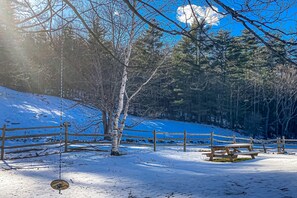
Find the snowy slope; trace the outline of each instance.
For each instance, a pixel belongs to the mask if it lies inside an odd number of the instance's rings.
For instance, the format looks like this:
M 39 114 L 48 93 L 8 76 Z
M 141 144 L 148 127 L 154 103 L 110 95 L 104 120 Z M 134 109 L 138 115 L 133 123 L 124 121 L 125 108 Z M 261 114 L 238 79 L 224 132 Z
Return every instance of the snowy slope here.
M 25 127 L 38 126 L 59 125 L 60 121 L 60 117 L 61 103 L 60 99 L 56 97 L 34 94 L 18 92 L 13 90 L 2 87 L 0 87 L 0 107 L 1 111 L 0 118 L 0 125 L 6 124 L 8 128 L 9 127 Z M 89 118 L 95 116 L 99 116 L 99 112 L 81 105 L 74 106 L 77 104 L 74 102 L 69 100 L 63 99 L 63 120 L 71 122 L 82 123 L 88 121 Z
M 0 107 L 1 111 L 0 118 L 0 126 L 6 124 L 8 128 L 21 127 L 43 126 L 54 125 L 59 125 L 60 121 L 60 114 L 61 104 L 60 98 L 57 97 L 18 92 L 4 87 L 0 87 Z M 127 126 L 134 126 L 133 129 L 154 131 L 153 130 L 168 132 L 183 132 L 185 129 L 188 132 L 205 133 L 216 132 L 214 133 L 225 135 L 231 135 L 235 132 L 229 130 L 207 125 L 192 123 L 182 122 L 167 120 L 149 120 L 132 116 L 128 116 L 127 122 Z M 80 128 L 99 118 L 100 118 L 100 112 L 94 109 L 82 105 L 78 105 L 73 101 L 63 99 L 63 121 L 71 122 L 72 126 L 77 126 Z M 94 132 L 95 128 L 91 128 L 88 132 Z M 79 130 L 75 127 L 72 127 L 72 130 Z M 136 126 L 133 124 L 141 122 Z M 102 126 L 100 129 L 102 133 Z

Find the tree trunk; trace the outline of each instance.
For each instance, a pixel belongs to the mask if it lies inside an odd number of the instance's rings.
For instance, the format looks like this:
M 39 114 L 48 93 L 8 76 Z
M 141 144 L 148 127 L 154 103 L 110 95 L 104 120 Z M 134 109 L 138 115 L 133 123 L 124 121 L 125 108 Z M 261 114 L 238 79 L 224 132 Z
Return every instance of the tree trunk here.
M 267 105 L 266 117 L 265 122 L 265 137 L 268 138 L 268 134 L 269 120 L 270 110 L 269 103 L 265 104 Z
M 234 124 L 233 109 L 233 91 L 232 87 L 230 87 L 230 91 L 229 106 L 229 116 L 231 129 L 234 129 Z
M 111 155 L 119 155 L 119 147 L 118 136 L 120 132 L 119 126 L 119 122 L 120 116 L 123 110 L 124 103 L 124 99 L 126 87 L 127 79 L 127 68 L 125 67 L 124 66 L 123 71 L 122 80 L 121 85 L 118 102 L 118 105 L 115 117 L 114 116 L 113 124 L 112 143 L 112 148 Z M 128 62 L 126 58 L 125 63 Z
M 119 134 L 122 134 L 123 129 L 120 125 L 119 127 L 120 116 L 122 113 L 124 106 L 124 99 L 126 91 L 126 87 L 128 79 L 127 65 L 128 67 L 129 65 L 132 48 L 136 25 L 135 20 L 135 16 L 133 13 L 131 22 L 132 24 L 129 39 L 126 53 L 124 62 L 125 66 L 123 66 L 123 70 L 121 84 L 118 101 L 118 104 L 115 116 L 113 120 L 113 125 L 112 142 L 112 146 L 111 155 L 115 155 L 116 156 L 120 155 L 119 150 L 119 143 L 120 145 L 119 138 Z M 133 1 L 133 6 L 136 7 L 136 0 Z M 124 125 L 124 123 L 121 124 Z
M 112 144 L 111 155 L 115 156 L 119 156 L 120 155 L 119 150 L 118 135 L 118 130 L 116 129 L 115 128 L 112 132 Z

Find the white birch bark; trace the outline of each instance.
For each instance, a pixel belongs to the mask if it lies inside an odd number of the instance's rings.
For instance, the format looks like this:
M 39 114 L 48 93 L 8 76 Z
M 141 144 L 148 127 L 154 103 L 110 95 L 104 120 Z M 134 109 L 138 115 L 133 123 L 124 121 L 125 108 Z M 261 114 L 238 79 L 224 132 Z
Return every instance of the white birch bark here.
M 123 67 L 123 71 L 122 76 L 121 85 L 119 93 L 118 104 L 117 108 L 113 122 L 113 126 L 112 143 L 111 155 L 119 155 L 119 143 L 118 138 L 119 140 L 119 134 L 123 132 L 120 131 L 119 125 L 120 117 L 123 111 L 124 107 L 124 103 L 126 88 L 128 77 L 127 66 L 129 66 L 130 59 L 133 43 L 133 42 L 135 31 L 136 24 L 135 20 L 135 16 L 133 13 L 131 23 L 131 27 L 128 44 L 127 48 L 124 62 L 125 66 Z M 136 5 L 136 1 L 134 0 L 134 8 Z
M 119 145 L 122 137 L 122 134 L 124 129 L 126 120 L 128 115 L 129 106 L 131 101 L 143 88 L 143 87 L 147 85 L 156 74 L 158 70 L 163 64 L 165 61 L 167 56 L 164 56 L 164 58 L 157 66 L 153 71 L 146 81 L 140 85 L 136 91 L 129 97 L 125 91 L 126 98 L 127 98 L 123 115 L 123 117 L 120 124 L 119 129 L 118 139 L 118 143 Z

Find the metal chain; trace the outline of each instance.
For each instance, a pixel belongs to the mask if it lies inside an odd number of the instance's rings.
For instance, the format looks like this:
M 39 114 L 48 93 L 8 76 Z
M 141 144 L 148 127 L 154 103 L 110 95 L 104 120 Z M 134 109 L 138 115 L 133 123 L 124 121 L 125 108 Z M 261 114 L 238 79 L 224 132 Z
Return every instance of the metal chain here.
M 60 138 L 60 145 L 59 155 L 60 153 L 59 160 L 59 178 L 61 181 L 62 163 L 62 139 L 63 121 L 63 83 L 63 78 L 64 60 L 64 22 L 64 4 L 63 0 L 62 1 L 62 11 L 61 15 L 62 23 L 62 30 L 61 46 L 60 63 Z M 59 192 L 60 194 L 60 191 Z

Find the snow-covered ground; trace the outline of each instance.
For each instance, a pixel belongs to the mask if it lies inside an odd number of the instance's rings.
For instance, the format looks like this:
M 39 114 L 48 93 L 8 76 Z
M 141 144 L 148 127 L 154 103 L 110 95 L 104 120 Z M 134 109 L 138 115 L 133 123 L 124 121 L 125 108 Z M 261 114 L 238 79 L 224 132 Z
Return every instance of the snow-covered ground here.
M 261 154 L 255 159 L 237 163 L 222 163 L 206 161 L 197 147 L 185 153 L 178 149 L 168 148 L 153 152 L 150 148 L 124 147 L 125 155 L 117 157 L 112 157 L 108 153 L 96 152 L 75 152 L 63 154 L 62 178 L 70 183 L 70 188 L 63 191 L 61 195 L 50 187 L 50 182 L 58 177 L 58 155 L 54 155 L 28 159 L 11 160 L 0 162 L 1 167 L 0 180 L 0 197 L 5 198 L 19 197 L 24 198 L 40 197 L 45 198 L 55 197 L 96 198 L 136 198 L 159 198 L 174 197 L 179 198 L 230 197 L 272 198 L 297 197 L 297 157 L 292 155 Z
M 21 127 L 43 126 L 54 125 L 59 125 L 60 121 L 60 98 L 51 96 L 32 94 L 19 92 L 0 86 L 0 107 L 1 111 L 0 116 L 0 126 L 6 124 L 8 128 Z M 134 126 L 133 129 L 154 131 L 153 130 L 169 132 L 182 132 L 186 129 L 188 132 L 205 133 L 215 132 L 216 133 L 226 135 L 233 135 L 233 131 L 213 126 L 201 124 L 182 122 L 167 120 L 149 120 L 144 118 L 140 118 L 132 116 L 128 116 L 127 122 L 127 126 Z M 77 131 L 84 126 L 89 124 L 99 119 L 101 114 L 98 110 L 83 105 L 79 105 L 75 102 L 64 99 L 63 102 L 63 121 L 70 122 L 72 127 L 71 130 Z M 102 128 L 96 128 L 94 127 L 89 130 L 93 134 L 95 129 L 98 132 L 102 132 Z M 140 123 L 137 125 L 134 123 Z
M 256 197 L 282 198 L 297 197 L 297 155 L 260 154 L 256 159 L 235 163 L 229 163 L 209 162 L 198 147 L 189 147 L 186 152 L 182 152 L 182 147 L 158 147 L 157 152 L 153 152 L 151 147 L 122 146 L 121 151 L 126 154 L 118 157 L 109 156 L 109 152 L 90 151 L 63 153 L 62 158 L 63 165 L 62 170 L 62 178 L 70 182 L 70 188 L 64 191 L 59 195 L 57 191 L 51 189 L 50 184 L 52 180 L 58 179 L 59 154 L 40 157 L 0 161 L 0 198 L 62 197 L 89 198 L 119 198 L 123 197 L 136 198 L 175 197 L 179 198 L 188 197 Z M 38 126 L 59 125 L 60 105 L 60 99 L 56 97 L 23 93 L 0 87 L 0 126 L 6 124 L 8 128 Z M 206 133 L 213 131 L 217 134 L 226 135 L 233 135 L 232 131 L 212 126 L 166 120 L 145 120 L 134 129 L 174 132 L 181 132 L 185 129 L 189 132 Z M 64 111 L 63 120 L 71 123 L 73 132 L 96 118 L 100 117 L 100 112 L 95 109 L 81 105 L 69 100 L 64 100 Z M 128 122 L 129 126 L 142 119 L 137 117 L 129 116 Z M 98 146 L 97 150 L 109 150 L 109 147 Z M 94 133 L 95 127 L 85 132 Z M 296 153 L 297 149 L 291 148 L 290 153 Z

